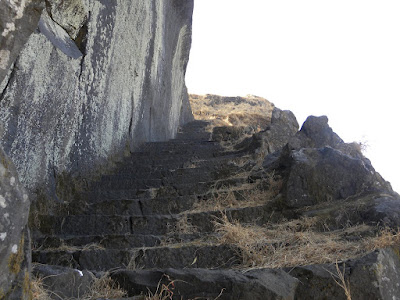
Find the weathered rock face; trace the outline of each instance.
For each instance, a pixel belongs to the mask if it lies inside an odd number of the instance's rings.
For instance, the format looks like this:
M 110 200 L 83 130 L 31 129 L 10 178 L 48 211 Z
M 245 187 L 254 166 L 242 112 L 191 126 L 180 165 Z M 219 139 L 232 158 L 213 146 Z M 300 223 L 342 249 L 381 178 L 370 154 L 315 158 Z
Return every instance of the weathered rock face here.
M 146 141 L 167 139 L 175 136 L 178 125 L 192 118 L 189 106 L 184 79 L 191 41 L 191 21 L 193 1 L 182 0 L 146 1 L 117 1 L 72 0 L 68 1 L 51 1 L 41 19 L 39 30 L 32 35 L 17 60 L 12 70 L 0 86 L 1 93 L 0 119 L 3 123 L 2 144 L 5 151 L 15 163 L 24 184 L 30 189 L 36 188 L 39 182 L 51 182 L 58 174 L 78 171 L 82 173 L 88 172 Z
M 378 250 L 361 258 L 347 261 L 345 265 L 338 266 L 338 271 L 333 264 L 329 265 L 315 265 L 300 267 L 296 267 L 289 270 L 291 275 L 303 283 L 298 285 L 297 293 L 298 299 L 346 299 L 343 288 L 336 283 L 335 280 L 343 284 L 339 279 L 339 272 L 345 276 L 346 280 L 346 284 L 351 294 L 351 299 L 398 299 L 400 296 L 399 282 L 400 278 L 400 261 L 395 249 L 390 248 Z
M 334 200 L 344 199 L 367 191 L 371 192 L 381 190 L 391 190 L 390 185 L 382 179 L 380 175 L 376 173 L 369 160 L 363 156 L 354 144 L 346 144 L 335 134 L 329 126 L 327 117 L 317 117 L 311 116 L 306 121 L 301 130 L 289 138 L 286 146 L 266 157 L 264 164 L 266 170 L 283 170 L 285 179 L 284 189 L 285 203 L 288 207 L 297 208 L 313 205 Z
M 37 27 L 41 12 L 44 6 L 43 0 L 34 0 L 30 1 L 20 0 L 15 1 L 9 0 L 5 0 L 0 3 L 0 81 L 2 81 L 9 71 L 9 69 L 17 57 L 21 49 L 28 39 L 30 35 Z
M 28 197 L 19 181 L 14 165 L 0 148 L 0 247 L 0 299 L 29 299 L 29 261 L 30 253 L 29 238 L 26 227 L 28 217 L 29 205 Z
M 267 299 L 294 299 L 295 292 L 299 281 L 281 270 L 266 269 L 252 270 L 245 272 L 230 270 L 185 269 L 180 270 L 174 269 L 157 270 L 118 271 L 112 275 L 129 294 L 137 295 L 148 291 L 155 292 L 160 281 L 166 285 L 170 284 L 167 279 L 172 277 L 175 281 L 173 286 L 171 286 L 171 290 L 182 299 L 194 299 L 198 297 L 205 299 L 227 299 L 248 300 L 252 299 L 256 300 Z
M 53 292 L 50 298 L 67 299 L 76 299 L 83 298 L 84 295 L 89 293 L 91 285 L 95 277 L 92 273 L 86 270 L 81 271 L 76 269 L 70 269 L 58 266 L 35 265 L 32 273 L 39 277 L 43 279 L 43 283 L 47 288 Z

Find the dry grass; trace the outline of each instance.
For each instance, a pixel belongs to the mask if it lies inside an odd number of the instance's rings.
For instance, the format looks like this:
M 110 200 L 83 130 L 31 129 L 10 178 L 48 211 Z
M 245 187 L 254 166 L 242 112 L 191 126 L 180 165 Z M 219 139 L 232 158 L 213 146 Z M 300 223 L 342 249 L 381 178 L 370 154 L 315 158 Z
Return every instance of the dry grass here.
M 178 244 L 182 243 L 182 236 L 194 234 L 198 233 L 198 228 L 192 224 L 190 218 L 188 218 L 188 212 L 185 212 L 181 214 L 181 218 L 173 225 L 168 225 L 167 233 L 163 238 L 161 242 L 161 245 L 165 245 Z
M 157 286 L 157 290 L 153 293 L 149 290 L 147 297 L 146 295 L 145 300 L 168 300 L 168 299 L 172 300 L 173 298 L 174 293 L 173 291 L 175 287 L 174 281 L 172 281 L 168 275 L 164 275 L 168 282 L 167 284 L 163 284 L 162 281 L 165 278 L 161 278 Z
M 45 288 L 43 283 L 43 279 L 41 278 L 34 277 L 31 281 L 31 285 L 32 297 L 33 300 L 51 300 L 51 299 L 48 292 Z
M 247 226 L 235 221 L 228 220 L 225 215 L 215 223 L 216 230 L 220 235 L 220 243 L 230 244 L 240 249 L 241 255 L 243 260 L 242 267 L 268 267 L 272 268 L 289 267 L 303 265 L 327 263 L 339 260 L 344 260 L 360 256 L 376 249 L 385 247 L 400 243 L 400 231 L 395 232 L 387 229 L 379 230 L 375 237 L 368 237 L 353 241 L 348 241 L 345 239 L 346 229 L 329 232 L 321 232 L 317 231 L 316 226 L 318 222 L 318 218 L 305 218 L 298 220 L 289 221 L 278 224 L 272 224 L 264 226 Z M 365 230 L 365 226 L 353 226 L 352 231 Z M 369 228 L 369 230 L 374 230 L 374 228 Z
M 101 277 L 94 279 L 90 287 L 90 291 L 83 296 L 78 298 L 81 300 L 92 300 L 100 298 L 119 298 L 127 296 L 127 292 L 121 288 L 114 280 L 110 278 L 108 272 Z M 32 300 L 51 300 L 50 294 L 54 295 L 61 300 L 63 298 L 54 293 L 46 289 L 44 285 L 44 279 L 35 277 L 31 280 L 32 294 Z M 76 300 L 71 298 L 67 300 Z
M 270 174 L 261 181 L 253 183 L 243 184 L 238 187 L 229 187 L 219 186 L 217 189 L 218 183 L 210 192 L 211 197 L 209 199 L 196 201 L 190 211 L 192 213 L 210 211 L 222 211 L 229 208 L 237 208 L 252 207 L 264 205 L 271 201 L 280 193 L 283 183 L 281 179 L 276 177 L 274 174 Z M 247 177 L 250 173 L 248 172 L 237 174 L 238 177 Z M 269 187 L 267 188 L 261 186 L 260 182 Z
M 127 292 L 120 287 L 121 286 L 108 276 L 110 275 L 106 273 L 101 277 L 94 280 L 91 286 L 90 292 L 85 295 L 81 300 L 88 300 L 102 298 L 119 298 L 127 296 Z
M 81 251 L 100 250 L 105 250 L 105 247 L 99 244 L 95 243 L 88 244 L 80 247 L 76 246 L 68 245 L 64 243 L 62 243 L 59 247 L 53 248 L 49 248 L 46 250 L 53 251 L 63 251 L 68 252 Z
M 348 279 L 346 281 L 345 274 L 345 264 L 343 264 L 343 270 L 340 270 L 338 263 L 338 261 L 336 261 L 335 264 L 336 270 L 336 274 L 331 274 L 336 284 L 342 288 L 345 294 L 347 300 L 351 300 L 352 299 L 351 294 L 350 283 Z
M 222 192 L 213 193 L 210 199 L 204 200 L 200 200 L 195 203 L 191 211 L 193 213 L 197 212 L 214 211 L 222 211 L 226 209 L 233 208 L 237 208 L 252 207 L 266 204 L 274 198 L 275 194 L 268 190 L 254 189 L 253 190 L 249 189 L 250 190 L 230 190 Z
M 153 294 L 150 290 L 148 293 L 145 297 L 144 300 L 172 300 L 174 296 L 174 295 L 175 283 L 178 281 L 174 281 L 167 275 L 165 273 L 158 283 L 157 287 L 155 292 Z M 222 288 L 220 293 L 214 300 L 218 299 L 222 296 L 225 289 L 226 288 Z M 196 297 L 196 298 L 192 300 L 199 299 L 201 299 Z M 163 283 L 164 280 L 167 283 Z M 175 296 L 179 296 L 180 295 L 175 295 Z M 182 296 L 181 299 L 183 299 Z
M 194 117 L 198 120 L 209 120 L 213 121 L 209 129 L 211 131 L 213 126 L 248 126 L 253 127 L 255 132 L 263 129 L 270 123 L 272 111 L 274 109 L 274 105 L 267 100 L 260 97 L 249 95 L 245 97 L 226 97 L 214 95 L 198 95 L 190 94 L 189 99 Z

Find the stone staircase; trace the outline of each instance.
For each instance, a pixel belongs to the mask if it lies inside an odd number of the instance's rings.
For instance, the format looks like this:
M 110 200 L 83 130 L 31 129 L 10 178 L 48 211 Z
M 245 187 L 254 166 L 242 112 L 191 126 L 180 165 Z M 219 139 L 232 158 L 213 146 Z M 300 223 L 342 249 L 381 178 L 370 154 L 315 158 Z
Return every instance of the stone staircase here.
M 212 140 L 205 121 L 195 121 L 185 125 L 174 140 L 148 143 L 117 164 L 113 170 L 75 190 L 75 200 L 50 213 L 38 210 L 34 217 L 32 259 L 35 264 L 34 273 L 42 278 L 56 299 L 105 299 L 109 296 L 81 298 L 89 292 L 94 280 L 107 276 L 119 284 L 132 299 L 347 299 L 342 287 L 336 283 L 332 274 L 344 273 L 351 286 L 353 299 L 392 299 L 393 294 L 400 297 L 398 288 L 400 263 L 397 248 L 384 248 L 371 251 L 354 252 L 363 244 L 362 239 L 376 235 L 381 219 L 399 225 L 397 214 L 399 197 L 388 189 L 365 189 L 351 197 L 318 203 L 312 206 L 308 204 L 291 206 L 290 199 L 299 197 L 287 194 L 294 185 L 302 198 L 312 192 L 303 183 L 299 185 L 296 179 L 311 176 L 308 164 L 317 172 L 324 161 L 323 151 L 334 152 L 329 158 L 338 157 L 336 163 L 328 166 L 356 183 L 355 177 L 368 184 L 375 172 L 366 172 L 365 178 L 361 178 L 357 168 L 339 169 L 345 161 L 368 168 L 368 161 L 356 155 L 350 159 L 344 143 L 342 152 L 323 147 L 334 139 L 326 124 L 307 131 L 302 129 L 287 142 L 280 141 L 286 125 L 273 118 L 271 126 L 265 133 L 270 149 L 277 148 L 273 141 L 282 149 L 261 158 L 262 167 L 257 160 L 257 151 L 231 150 Z M 334 188 L 341 189 L 342 181 L 332 183 L 329 177 L 325 178 L 326 169 L 321 167 L 321 173 L 310 181 L 318 191 L 333 184 Z M 355 250 L 336 266 L 331 262 L 345 252 Z M 235 236 L 233 240 L 225 239 L 229 232 L 221 224 L 234 229 L 237 224 L 240 232 L 230 231 Z M 289 157 L 285 143 L 302 146 Z M 326 247 L 324 255 L 334 255 L 332 259 L 318 259 L 318 250 Z M 295 263 L 286 263 L 293 258 L 298 259 L 308 255 L 310 259 Z M 158 298 L 144 297 L 150 293 L 160 294 Z M 266 268 L 266 261 L 274 263 L 272 268 Z M 281 228 L 274 237 L 275 225 Z M 400 235 L 387 238 L 399 241 Z M 321 139 L 319 133 L 323 133 L 328 143 Z M 304 128 L 316 121 L 311 118 Z M 335 244 L 328 237 L 334 233 Z M 307 151 L 315 155 L 306 158 Z M 250 236 L 260 230 L 256 238 Z M 387 284 L 382 278 L 390 278 Z M 321 145 L 313 143 L 322 140 Z M 296 163 L 303 164 L 298 169 Z M 375 204 L 375 199 L 382 199 Z M 275 259 L 276 251 L 280 253 Z
M 266 222 L 271 214 L 271 208 L 266 205 L 225 209 L 224 214 L 219 210 L 193 210 L 194 206 L 204 203 L 213 198 L 235 193 L 237 200 L 246 192 L 261 186 L 261 182 L 250 178 L 245 170 L 251 165 L 242 154 L 227 151 L 217 142 L 211 141 L 211 134 L 204 129 L 209 123 L 202 121 L 193 121 L 183 127 L 174 140 L 148 143 L 119 164 L 111 174 L 101 176 L 97 181 L 88 184 L 88 189 L 82 192 L 82 198 L 86 200 L 86 205 L 79 214 L 49 215 L 44 214 L 37 216 L 40 225 L 33 232 L 33 261 L 42 264 L 63 266 L 81 270 L 104 271 L 123 269 L 201 268 L 214 269 L 222 269 L 231 268 L 241 263 L 239 252 L 233 246 L 219 244 L 214 224 L 223 214 L 243 222 Z

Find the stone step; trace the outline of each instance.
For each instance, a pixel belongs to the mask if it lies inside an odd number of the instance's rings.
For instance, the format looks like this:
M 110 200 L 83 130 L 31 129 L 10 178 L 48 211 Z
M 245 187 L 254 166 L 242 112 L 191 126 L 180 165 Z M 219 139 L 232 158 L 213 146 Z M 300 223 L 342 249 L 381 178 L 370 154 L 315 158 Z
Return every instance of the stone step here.
M 236 220 L 243 223 L 264 224 L 271 221 L 277 221 L 283 218 L 293 218 L 294 216 L 283 213 L 278 214 L 274 214 L 275 208 L 267 199 L 267 204 L 255 206 L 238 208 L 230 208 L 222 211 L 188 212 L 184 214 L 172 215 L 149 215 L 145 216 L 139 215 L 128 216 L 120 215 L 74 215 L 62 217 L 60 216 L 38 215 L 37 218 L 39 224 L 34 236 L 77 236 L 100 235 L 104 236 L 109 235 L 164 235 L 176 232 L 185 233 L 209 233 L 214 232 L 216 222 L 222 218 L 225 213 L 229 220 Z
M 174 140 L 163 141 L 153 142 L 148 142 L 142 145 L 139 150 L 132 154 L 139 153 L 144 153 L 155 152 L 165 150 L 188 150 L 195 149 L 203 147 L 208 147 L 222 149 L 220 143 L 215 141 L 207 141 L 199 140 L 201 141 L 191 140 L 178 140 L 174 139 Z
M 244 184 L 253 183 L 246 177 L 240 177 L 236 178 L 230 178 L 216 181 L 198 182 L 196 184 L 190 183 L 180 183 L 176 184 L 174 183 L 167 186 L 158 186 L 150 187 L 146 185 L 138 186 L 130 186 L 126 189 L 113 189 L 110 187 L 105 187 L 100 185 L 96 186 L 93 186 L 85 192 L 82 193 L 82 199 L 85 199 L 89 203 L 94 203 L 109 200 L 134 199 L 179 196 L 200 195 L 212 191 L 220 189 L 239 188 Z
M 201 165 L 201 166 L 189 168 L 162 169 L 155 169 L 149 168 L 145 170 L 139 170 L 131 168 L 126 170 L 125 172 L 121 172 L 119 169 L 114 173 L 103 175 L 100 180 L 123 180 L 129 178 L 155 179 L 168 178 L 172 178 L 183 175 L 186 176 L 200 176 L 206 174 L 225 172 L 226 176 L 230 175 L 239 168 L 234 165 Z
M 240 264 L 241 260 L 238 250 L 228 245 L 212 245 L 192 242 L 188 244 L 178 244 L 160 247 L 126 249 L 109 249 L 65 250 L 36 250 L 32 251 L 32 261 L 37 263 L 70 267 L 82 270 L 85 269 L 93 271 L 107 271 L 118 268 L 139 269 L 164 268 L 205 268 L 214 269 L 231 268 Z
M 54 249 L 66 247 L 77 247 L 90 249 L 95 247 L 102 248 L 102 247 L 112 249 L 123 249 L 145 247 L 151 247 L 158 246 L 166 238 L 163 236 L 132 234 L 124 234 L 122 235 L 96 235 L 74 236 L 57 236 L 35 237 L 33 234 L 32 241 L 32 248 L 37 250 L 44 249 Z M 194 238 L 187 236 L 180 238 L 189 240 Z
M 131 189 L 139 189 L 158 188 L 163 186 L 164 184 L 162 179 L 149 178 L 137 177 L 125 179 L 115 180 L 103 180 L 99 181 L 91 182 L 88 188 L 90 190 L 98 190 L 102 191 L 107 190 L 117 190 L 122 189 L 120 190 Z
M 222 160 L 226 157 L 221 154 L 215 155 L 217 154 L 211 154 L 207 156 L 195 153 L 188 153 L 190 154 L 166 155 L 162 157 L 158 156 L 149 156 L 137 157 L 129 159 L 125 159 L 123 162 L 119 163 L 117 167 L 134 166 L 138 167 L 145 166 L 169 166 L 175 168 L 180 165 L 186 162 L 190 161 L 207 161 L 211 165 L 213 161 Z
M 122 163 L 120 163 L 116 166 L 115 171 L 134 170 L 138 170 L 138 172 L 153 170 L 168 170 L 182 168 L 190 168 L 203 167 L 229 165 L 233 165 L 231 161 L 238 157 L 237 155 L 233 155 L 223 155 L 205 159 L 203 158 L 198 158 L 194 157 L 186 158 L 184 156 L 180 156 L 177 158 L 169 159 L 162 161 L 153 160 L 149 161 L 144 160 L 140 159 L 136 160 L 127 160 Z
M 186 133 L 181 133 L 176 136 L 176 140 L 197 140 L 206 141 L 210 141 L 211 139 L 212 134 L 208 132 L 184 132 Z
M 105 175 L 100 178 L 101 179 L 95 183 L 106 184 L 111 184 L 115 183 L 118 185 L 125 181 L 130 185 L 130 181 L 149 181 L 150 183 L 159 181 L 163 183 L 163 185 L 167 184 L 172 181 L 179 183 L 184 183 L 190 180 L 194 183 L 200 181 L 208 181 L 216 179 L 215 177 L 220 177 L 224 175 L 228 175 L 230 171 L 234 170 L 234 167 L 230 167 L 222 170 L 214 170 L 208 167 L 202 167 L 200 168 L 181 168 L 173 170 L 155 170 L 148 173 L 123 173 L 119 172 L 116 174 Z
M 125 160 L 149 157 L 162 158 L 166 156 L 189 155 L 202 155 L 206 157 L 210 157 L 214 153 L 218 153 L 224 149 L 217 143 L 211 142 L 204 143 L 206 142 L 199 143 L 187 144 L 182 145 L 176 142 L 170 142 L 163 144 L 160 143 L 149 145 L 145 148 L 140 151 L 132 153 L 130 157 Z
M 135 215 L 145 215 L 164 214 L 168 215 L 173 214 L 178 214 L 193 208 L 193 205 L 197 202 L 211 201 L 213 199 L 220 197 L 228 197 L 228 193 L 233 195 L 237 201 L 246 201 L 245 194 L 252 188 L 250 185 L 242 189 L 237 189 L 230 191 L 218 191 L 195 195 L 179 196 L 170 196 L 150 198 L 128 199 L 107 200 L 90 203 L 85 213 L 87 214 L 112 215 L 126 215 L 130 216 Z
M 219 160 L 206 161 L 202 160 L 194 159 L 196 160 L 183 160 L 174 164 L 164 165 L 157 164 L 153 165 L 145 165 L 141 164 L 131 165 L 130 164 L 118 166 L 111 174 L 117 174 L 121 176 L 131 175 L 134 176 L 139 176 L 142 178 L 147 178 L 150 176 L 153 178 L 159 178 L 164 177 L 169 174 L 175 170 L 182 169 L 207 169 L 211 171 L 219 172 L 222 170 L 231 170 L 229 174 L 241 168 L 234 164 L 228 163 L 230 160 L 223 159 Z
M 194 203 L 198 200 L 198 196 L 179 196 L 177 197 L 163 197 L 151 199 L 137 199 L 115 200 L 108 200 L 91 204 L 87 210 L 87 214 L 114 215 L 141 215 L 164 214 L 177 214 L 192 208 Z

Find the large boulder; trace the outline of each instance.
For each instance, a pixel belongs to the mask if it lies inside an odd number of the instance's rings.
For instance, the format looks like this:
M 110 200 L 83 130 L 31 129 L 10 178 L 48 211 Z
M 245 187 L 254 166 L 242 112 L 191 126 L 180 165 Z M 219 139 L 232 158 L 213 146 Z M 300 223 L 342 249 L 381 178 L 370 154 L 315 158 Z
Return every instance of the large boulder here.
M 335 266 L 335 264 L 315 265 L 291 268 L 288 272 L 302 283 L 298 285 L 296 293 L 297 299 L 347 299 L 344 287 L 345 287 L 353 300 L 400 299 L 400 261 L 398 249 L 387 248 L 378 250 L 358 259 L 347 261 L 345 264 L 341 263 Z M 341 273 L 343 275 L 344 283 L 340 278 Z
M 299 126 L 296 118 L 292 112 L 288 110 L 283 111 L 275 107 L 272 112 L 271 117 L 271 122 L 263 130 L 252 135 L 252 137 L 246 139 L 235 147 L 237 148 L 252 152 L 258 152 L 264 155 L 270 154 L 280 150 L 293 138 L 298 131 Z M 215 129 L 214 134 L 213 138 L 215 138 Z
M 196 269 L 167 269 L 163 270 L 132 270 L 134 271 L 123 270 L 115 272 L 112 276 L 128 293 L 131 296 L 150 292 L 155 294 L 161 290 L 159 287 L 163 284 L 169 288 L 178 299 L 194 299 L 198 297 L 202 299 L 231 299 L 243 300 L 280 299 L 294 299 L 296 288 L 299 283 L 296 279 L 281 270 L 266 269 L 252 270 L 243 273 L 237 270 L 218 270 Z
M 30 242 L 29 235 L 26 224 L 28 219 L 29 205 L 30 203 L 27 195 L 19 181 L 17 173 L 13 164 L 0 147 L 0 299 L 29 299 L 30 285 L 29 285 L 30 251 Z
M 292 151 L 289 158 L 289 173 L 286 182 L 284 191 L 287 205 L 291 207 L 301 207 L 313 205 L 323 202 L 344 199 L 362 192 L 383 186 L 373 171 L 360 159 L 354 158 L 347 155 L 338 150 L 328 147 L 322 148 L 304 148 Z
M 367 191 L 386 190 L 391 192 L 391 188 L 373 168 L 370 161 L 364 157 L 355 144 L 347 144 L 329 127 L 327 117 L 318 117 L 310 116 L 298 132 L 288 139 L 288 143 L 275 151 L 266 156 L 263 166 L 268 173 L 275 172 L 281 175 L 284 183 L 282 190 L 286 205 L 291 208 L 298 208 L 347 198 Z
M 299 126 L 296 118 L 292 112 L 287 110 L 283 111 L 277 108 L 275 108 L 272 113 L 271 124 L 263 131 L 257 134 L 256 137 L 262 141 L 262 148 L 268 153 L 272 153 L 279 150 L 285 146 L 293 136 L 297 133 Z
M 39 264 L 33 267 L 33 274 L 41 281 L 43 286 L 47 291 L 51 291 L 50 296 L 53 299 L 79 299 L 90 293 L 91 286 L 96 277 L 91 271 L 67 268 L 59 266 L 47 265 L 41 265 Z
M 328 118 L 325 116 L 318 117 L 314 116 L 309 116 L 304 123 L 300 131 L 292 138 L 291 138 L 289 143 L 290 147 L 294 149 L 307 148 L 318 148 L 326 146 L 329 146 L 333 148 L 337 148 L 344 143 L 342 139 L 335 133 L 333 131 L 328 124 Z

